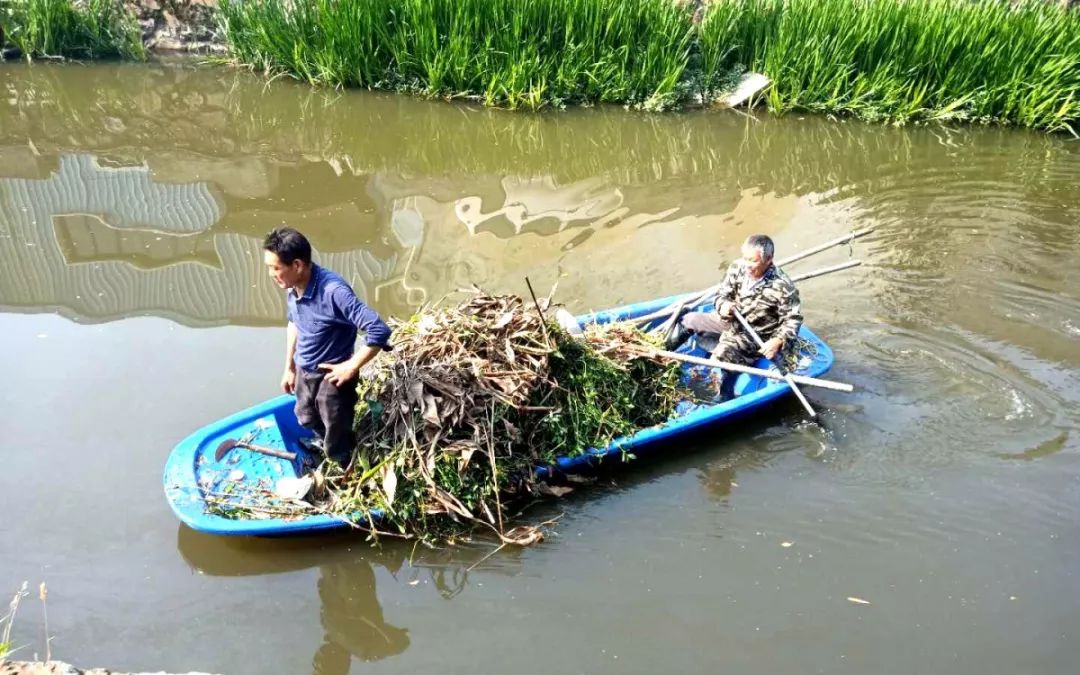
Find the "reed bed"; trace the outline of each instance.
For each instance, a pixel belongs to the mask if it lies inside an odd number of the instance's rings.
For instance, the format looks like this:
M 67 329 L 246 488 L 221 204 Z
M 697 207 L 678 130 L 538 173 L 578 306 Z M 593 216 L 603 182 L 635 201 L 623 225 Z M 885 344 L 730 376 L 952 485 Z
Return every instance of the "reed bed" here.
M 1006 123 L 1055 131 L 1076 132 L 1080 109 L 1080 10 L 1038 0 L 1023 0 L 1013 3 L 996 0 L 720 0 L 710 7 L 700 29 L 703 77 L 707 87 L 730 76 L 730 71 L 746 69 L 766 73 L 774 83 L 763 95 L 771 112 L 805 111 L 851 115 L 870 120 L 899 123 L 927 120 L 953 120 Z
M 661 110 L 679 103 L 692 36 L 690 11 L 667 0 L 319 0 L 297 3 L 286 0 L 223 0 L 220 10 L 225 37 L 236 60 L 271 73 L 283 73 L 313 84 L 408 91 L 434 97 L 478 99 L 490 105 L 532 109 L 569 104 L 623 103 Z
M 25 56 L 33 58 L 73 58 L 77 59 L 118 58 L 133 60 L 144 60 L 146 54 L 138 24 L 121 0 L 0 0 L 0 49 L 9 45 Z

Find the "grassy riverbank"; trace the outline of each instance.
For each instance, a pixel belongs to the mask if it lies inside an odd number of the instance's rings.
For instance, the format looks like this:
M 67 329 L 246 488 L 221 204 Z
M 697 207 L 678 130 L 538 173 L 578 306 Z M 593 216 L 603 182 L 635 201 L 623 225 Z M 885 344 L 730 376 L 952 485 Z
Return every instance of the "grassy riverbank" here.
M 1009 123 L 1043 129 L 1080 131 L 1080 12 L 1040 1 L 1025 1 L 1015 4 L 993 0 L 725 0 L 712 5 L 700 32 L 706 82 L 722 77 L 734 66 L 766 73 L 774 81 L 765 98 L 770 110 L 779 113 L 796 110 L 857 116 L 865 119 L 901 122 L 930 119 Z
M 698 23 L 688 7 L 671 0 L 305 0 L 222 0 L 217 12 L 231 59 L 268 74 L 290 76 L 312 84 L 394 90 L 444 98 L 466 98 L 515 109 L 610 102 L 657 110 L 716 100 L 742 71 L 764 72 L 773 82 L 756 100 L 775 113 L 803 111 L 898 123 L 940 120 L 1010 124 L 1052 131 L 1080 132 L 1080 10 L 1042 0 L 834 0 L 714 0 Z M 0 0 L 5 39 L 31 55 L 143 57 L 137 26 L 115 0 L 82 0 L 76 9 L 71 0 Z
M 284 72 L 311 83 L 411 91 L 438 97 L 468 97 L 511 108 L 601 102 L 641 104 L 656 109 L 674 106 L 680 99 L 679 85 L 686 70 L 691 33 L 690 15 L 669 0 L 316 0 L 294 6 L 286 0 L 223 0 L 220 7 L 226 38 L 237 60 L 270 72 Z
M 137 23 L 119 0 L 86 0 L 76 3 L 69 0 L 0 0 L 0 48 L 13 47 L 22 54 L 37 58 L 59 57 L 81 59 L 107 58 L 144 59 L 146 55 Z
M 570 103 L 616 102 L 660 108 L 677 106 L 699 93 L 707 102 L 740 70 L 763 72 L 773 80 L 763 99 L 772 112 L 808 111 L 903 123 L 924 120 L 998 122 L 1051 130 L 1074 129 L 1080 116 L 1080 12 L 1038 0 L 1013 4 L 992 0 L 727 0 L 711 3 L 700 26 L 693 23 L 689 10 L 666 0 L 322 0 L 289 11 L 282 0 L 227 0 L 221 7 L 231 48 L 240 61 L 271 72 L 283 72 L 313 83 L 407 90 L 438 96 L 472 96 L 491 104 L 533 108 Z

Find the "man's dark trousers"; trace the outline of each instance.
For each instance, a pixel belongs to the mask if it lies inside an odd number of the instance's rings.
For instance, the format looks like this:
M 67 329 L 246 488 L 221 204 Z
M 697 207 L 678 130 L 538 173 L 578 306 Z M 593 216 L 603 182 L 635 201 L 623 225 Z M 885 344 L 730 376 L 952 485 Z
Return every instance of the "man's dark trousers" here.
M 298 367 L 296 383 L 296 400 L 295 412 L 301 425 L 315 432 L 323 441 L 326 455 L 344 467 L 348 466 L 352 459 L 355 443 L 353 423 L 358 396 L 358 375 L 339 386 L 332 384 L 321 371 L 310 373 Z

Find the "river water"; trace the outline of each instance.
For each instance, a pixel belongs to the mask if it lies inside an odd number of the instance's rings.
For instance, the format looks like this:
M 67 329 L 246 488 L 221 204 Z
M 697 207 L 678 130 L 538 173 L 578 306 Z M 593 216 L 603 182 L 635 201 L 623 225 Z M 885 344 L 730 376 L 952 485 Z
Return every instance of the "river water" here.
M 1073 673 L 1080 652 L 1080 141 L 995 128 L 892 128 L 793 116 L 778 120 L 715 112 L 653 115 L 608 108 L 527 114 L 362 92 L 326 92 L 224 69 L 186 65 L 0 66 L 0 361 L 3 365 L 0 590 L 13 593 L 24 580 L 48 585 L 47 621 L 36 592 L 23 601 L 12 636 L 25 659 L 44 654 L 47 632 L 54 658 L 120 669 L 257 673 L 434 672 Z M 577 312 L 710 286 L 750 232 L 770 233 L 784 257 L 857 228 L 876 227 L 865 239 L 788 267 L 793 274 L 858 258 L 862 267 L 800 283 L 807 322 L 838 356 L 830 378 L 855 384 L 855 394 L 810 391 L 826 428 L 807 424 L 794 400 L 752 420 L 679 443 L 533 515 L 560 516 L 555 534 L 531 549 L 493 554 L 487 540 L 439 552 L 392 542 L 375 549 L 355 535 L 279 540 L 236 540 L 203 536 L 178 525 L 161 492 L 161 469 L 172 446 L 197 427 L 276 394 L 284 353 L 283 298 L 261 268 L 261 236 L 283 222 L 309 233 L 320 259 L 384 314 L 401 316 L 473 283 L 496 292 L 526 293 L 525 276 Z

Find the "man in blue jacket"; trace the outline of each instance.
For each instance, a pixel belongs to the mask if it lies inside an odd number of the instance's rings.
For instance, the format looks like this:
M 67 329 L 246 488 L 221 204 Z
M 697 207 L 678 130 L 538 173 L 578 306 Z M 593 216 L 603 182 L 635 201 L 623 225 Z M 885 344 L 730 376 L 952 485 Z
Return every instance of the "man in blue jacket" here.
M 271 277 L 286 293 L 288 323 L 285 368 L 281 383 L 283 391 L 296 394 L 295 412 L 300 423 L 321 439 L 326 456 L 344 467 L 349 467 L 355 448 L 353 422 L 360 369 L 382 350 L 389 350 L 390 329 L 375 311 L 360 301 L 346 281 L 337 274 L 311 262 L 311 245 L 303 234 L 292 228 L 279 228 L 270 232 L 264 242 L 264 261 Z M 365 346 L 355 349 L 358 330 L 365 333 Z

